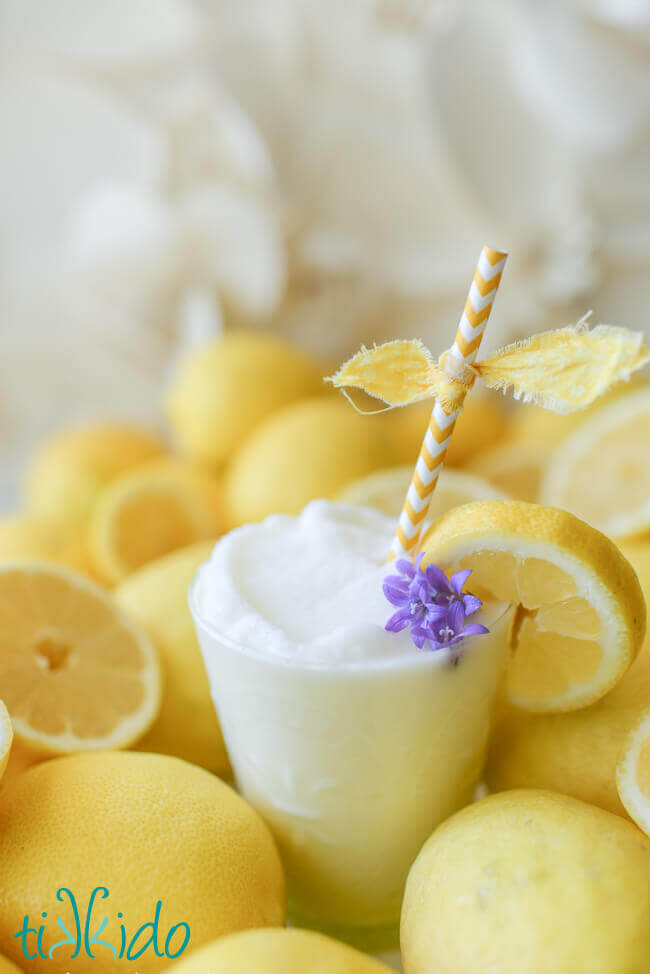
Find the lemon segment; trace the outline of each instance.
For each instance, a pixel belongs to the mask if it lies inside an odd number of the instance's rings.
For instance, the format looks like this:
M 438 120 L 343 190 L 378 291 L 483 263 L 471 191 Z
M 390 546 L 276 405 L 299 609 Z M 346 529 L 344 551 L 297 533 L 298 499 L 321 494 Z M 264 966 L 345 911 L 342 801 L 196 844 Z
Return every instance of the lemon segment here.
M 87 532 L 87 547 L 90 563 L 100 579 L 109 585 L 117 583 L 150 561 L 205 538 L 217 538 L 225 528 L 221 487 L 215 478 L 182 461 L 164 460 L 149 464 L 115 479 L 100 494 L 93 509 Z
M 540 490 L 541 501 L 571 511 L 613 538 L 621 538 L 643 532 L 650 527 L 650 451 L 647 447 L 650 418 L 650 386 L 645 386 L 623 396 L 597 410 L 581 424 L 553 451 Z
M 335 500 L 340 502 L 373 507 L 397 519 L 400 515 L 413 473 L 413 467 L 409 465 L 402 465 L 376 471 L 364 477 L 350 482 L 336 495 Z M 428 515 L 429 521 L 433 521 L 448 510 L 474 500 L 491 499 L 507 499 L 508 495 L 483 479 L 461 471 L 451 469 L 442 471 L 431 499 Z
M 160 692 L 159 663 L 148 637 L 123 616 L 100 588 L 81 576 L 53 566 L 19 563 L 0 567 L 0 692 L 10 714 L 17 740 L 38 750 L 56 753 L 128 746 L 145 732 L 157 714 Z
M 480 597 L 493 597 L 516 605 L 510 637 L 511 657 L 506 677 L 506 693 L 510 702 L 521 709 L 546 713 L 578 709 L 596 701 L 617 683 L 638 653 L 645 631 L 645 603 L 636 573 L 617 547 L 605 536 L 567 512 L 523 502 L 483 501 L 457 508 L 444 515 L 423 538 L 424 564 L 433 561 L 451 571 L 464 567 L 472 570 L 468 588 Z

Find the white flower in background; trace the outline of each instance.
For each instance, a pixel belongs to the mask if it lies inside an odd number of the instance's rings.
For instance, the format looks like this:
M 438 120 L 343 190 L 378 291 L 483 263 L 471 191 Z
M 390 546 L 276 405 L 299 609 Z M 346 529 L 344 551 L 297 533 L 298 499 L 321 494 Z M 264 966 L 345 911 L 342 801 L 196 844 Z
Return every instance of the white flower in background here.
M 6 467 L 20 463 L 32 440 L 57 423 L 113 414 L 158 423 L 160 395 L 170 361 L 178 349 L 221 330 L 224 311 L 248 321 L 269 313 L 281 297 L 286 276 L 282 213 L 273 189 L 273 169 L 265 146 L 254 126 L 202 62 L 198 14 L 186 0 L 119 2 L 109 5 L 67 0 L 53 7 L 41 2 L 7 0 L 0 10 L 0 54 L 4 54 L 0 76 L 0 125 L 8 143 L 0 161 L 0 199 L 2 203 L 0 297 L 3 343 L 0 424 Z
M 567 322 L 575 312 L 593 305 L 597 313 L 639 328 L 639 320 L 617 319 L 615 303 L 606 298 L 622 269 L 617 254 L 626 245 L 625 272 L 642 263 L 646 277 L 634 276 L 640 307 L 648 301 L 648 185 L 647 38 L 637 30 L 648 20 L 646 6 L 631 0 L 558 0 L 542 6 L 530 0 L 495 0 L 489 5 L 460 0 L 368 0 L 359 4 L 246 0 L 236 4 L 203 0 L 201 10 L 214 27 L 209 46 L 221 76 L 260 127 L 270 145 L 289 212 L 296 216 L 292 226 L 292 292 L 299 300 L 277 324 L 320 341 L 324 307 L 338 312 L 345 343 L 421 326 L 424 334 L 452 330 L 478 247 L 484 239 L 511 250 L 508 278 L 487 343 L 503 338 L 493 330 L 500 325 L 506 334 Z M 329 331 L 330 349 L 335 352 L 336 333 Z
M 237 321 L 254 319 L 336 358 L 362 342 L 418 333 L 432 347 L 449 341 L 482 242 L 509 249 L 512 255 L 485 347 L 537 328 L 563 324 L 591 306 L 598 318 L 637 328 L 645 326 L 650 292 L 650 84 L 647 0 L 493 0 L 489 5 L 473 0 L 206 0 L 4 0 L 0 7 L 0 177 L 0 318 L 4 329 L 2 395 L 13 428 L 45 425 L 87 409 L 154 417 L 166 364 L 176 348 Z

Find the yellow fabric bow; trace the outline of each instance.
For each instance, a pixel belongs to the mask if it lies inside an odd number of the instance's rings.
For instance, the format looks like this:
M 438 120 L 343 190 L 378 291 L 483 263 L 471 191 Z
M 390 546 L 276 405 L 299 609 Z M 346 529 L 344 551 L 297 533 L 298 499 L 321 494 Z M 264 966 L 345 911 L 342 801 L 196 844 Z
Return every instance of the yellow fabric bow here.
M 344 364 L 335 375 L 325 379 L 337 387 L 353 387 L 361 389 L 391 406 L 403 406 L 423 399 L 436 398 L 447 415 L 461 408 L 467 389 L 480 377 L 487 387 L 505 392 L 511 387 L 514 397 L 565 414 L 585 408 L 618 381 L 626 379 L 650 360 L 650 348 L 645 345 L 642 334 L 618 327 L 601 324 L 590 330 L 583 318 L 578 324 L 542 333 L 506 346 L 482 361 L 470 367 L 447 350 L 436 362 L 431 353 L 419 340 L 396 340 L 368 349 L 364 347 Z

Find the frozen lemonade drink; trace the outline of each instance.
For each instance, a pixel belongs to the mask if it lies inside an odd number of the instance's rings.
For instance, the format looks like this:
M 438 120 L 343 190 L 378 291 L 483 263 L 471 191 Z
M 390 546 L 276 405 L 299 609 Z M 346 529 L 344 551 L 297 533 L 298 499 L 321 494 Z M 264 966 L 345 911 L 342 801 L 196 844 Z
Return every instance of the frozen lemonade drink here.
M 507 651 L 508 607 L 502 603 L 480 604 L 433 575 L 420 593 L 411 583 L 418 568 L 385 561 L 394 532 L 394 522 L 374 510 L 315 500 L 297 518 L 280 515 L 235 530 L 218 542 L 209 561 L 201 567 L 189 595 L 211 687 L 239 788 L 274 830 L 287 870 L 291 922 L 324 930 L 366 947 L 391 946 L 396 940 L 401 899 L 409 866 L 437 824 L 471 800 L 481 774 L 493 702 Z M 400 619 L 408 613 L 417 618 L 419 598 L 426 600 L 437 586 L 443 606 L 438 611 L 441 644 L 418 646 L 417 627 L 401 628 Z

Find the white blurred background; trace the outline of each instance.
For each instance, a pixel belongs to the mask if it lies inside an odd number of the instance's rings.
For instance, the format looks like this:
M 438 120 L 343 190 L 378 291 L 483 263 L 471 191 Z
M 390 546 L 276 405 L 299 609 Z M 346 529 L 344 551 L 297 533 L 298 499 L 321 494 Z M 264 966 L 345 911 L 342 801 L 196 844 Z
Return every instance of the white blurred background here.
M 39 435 L 63 422 L 111 415 L 158 423 L 160 392 L 180 350 L 225 326 L 271 328 L 335 361 L 366 342 L 400 335 L 421 337 L 438 352 L 450 341 L 482 243 L 509 250 L 511 257 L 486 344 L 571 322 L 592 307 L 594 319 L 650 332 L 650 2 L 642 0 L 320 0 L 0 0 L 0 446 L 2 458 L 0 496 L 12 496 L 20 463 Z

